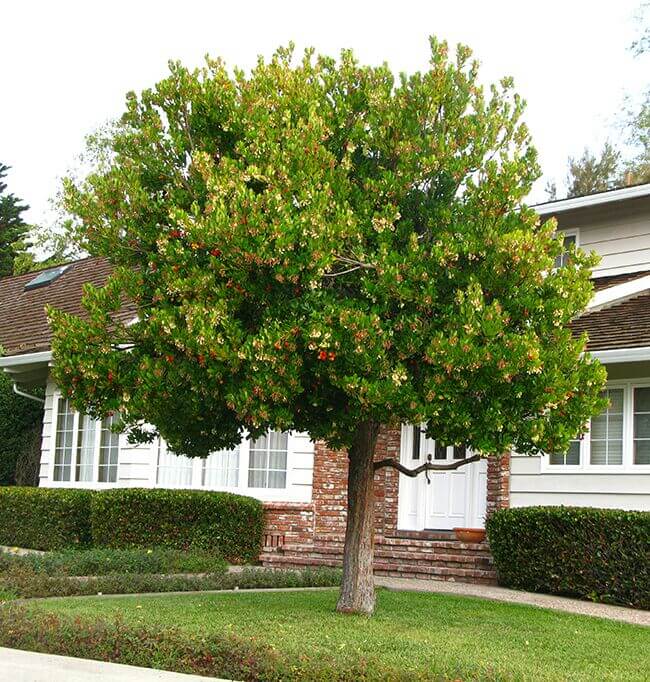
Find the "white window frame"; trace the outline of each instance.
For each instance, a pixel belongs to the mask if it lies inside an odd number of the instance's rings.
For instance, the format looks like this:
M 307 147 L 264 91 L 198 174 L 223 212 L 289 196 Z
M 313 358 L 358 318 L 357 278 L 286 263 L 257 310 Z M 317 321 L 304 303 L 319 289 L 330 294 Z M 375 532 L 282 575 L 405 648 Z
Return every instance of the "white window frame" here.
M 52 418 L 50 437 L 50 453 L 51 461 L 49 469 L 49 476 L 47 480 L 48 487 L 56 487 L 69 488 L 73 487 L 84 488 L 110 489 L 116 487 L 120 479 L 120 456 L 122 448 L 121 433 L 118 442 L 118 455 L 116 477 L 115 482 L 99 482 L 99 464 L 102 426 L 102 420 L 95 420 L 95 437 L 93 457 L 92 481 L 76 481 L 78 458 L 79 427 L 81 414 L 74 409 L 72 442 L 71 475 L 69 481 L 58 481 L 54 479 L 54 475 L 56 460 L 56 447 L 58 424 L 59 404 L 67 399 L 59 392 L 53 395 Z
M 294 432 L 288 432 L 285 488 L 248 487 L 248 479 L 251 441 L 245 432 L 239 447 L 239 457 L 238 482 L 237 486 L 203 486 L 202 481 L 203 465 L 204 459 L 199 457 L 193 458 L 191 481 L 189 485 L 172 486 L 157 483 L 158 475 L 159 448 L 167 446 L 160 438 L 153 451 L 151 480 L 153 487 L 220 491 L 252 496 L 264 501 L 274 501 L 283 502 L 292 501 L 298 492 L 293 490 L 294 480 L 294 453 L 293 440 Z
M 650 464 L 634 464 L 634 408 L 633 401 L 635 388 L 650 388 L 650 378 L 611 381 L 606 384 L 605 389 L 623 388 L 623 430 L 622 461 L 621 465 L 591 465 L 590 460 L 590 428 L 587 429 L 580 443 L 580 465 L 550 464 L 550 458 L 548 454 L 543 455 L 541 459 L 541 471 L 545 473 L 568 474 L 574 473 L 597 474 L 650 474 Z
M 567 229 L 559 229 L 558 234 L 562 232 L 563 238 L 568 237 L 575 237 L 575 247 L 578 248 L 580 247 L 580 232 L 579 228 L 571 228 Z M 562 255 L 566 252 L 563 251 L 561 255 Z M 556 269 L 556 266 L 553 267 Z

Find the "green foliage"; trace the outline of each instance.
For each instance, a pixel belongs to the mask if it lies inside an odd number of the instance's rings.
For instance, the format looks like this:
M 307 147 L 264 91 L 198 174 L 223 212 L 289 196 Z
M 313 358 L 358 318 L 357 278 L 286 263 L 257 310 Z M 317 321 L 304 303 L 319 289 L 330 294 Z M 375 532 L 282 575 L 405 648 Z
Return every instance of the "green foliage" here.
M 618 510 L 571 507 L 530 507 L 496 511 L 487 521 L 487 534 L 501 584 L 518 589 L 559 594 L 650 609 L 650 513 Z
M 203 69 L 192 71 L 172 62 L 170 76 L 142 94 L 129 94 L 121 123 L 93 141 L 97 168 L 83 182 L 66 182 L 65 201 L 88 253 L 107 256 L 117 268 L 104 289 L 86 289 L 87 322 L 51 309 L 56 380 L 78 408 L 99 417 L 118 410 L 138 441 L 156 436 L 138 425 L 152 423 L 174 451 L 198 457 L 239 442 L 243 429 L 256 437 L 268 429 L 305 431 L 336 446 L 350 446 L 361 423 L 428 423 L 428 432 L 448 444 L 466 444 L 483 453 L 562 451 L 604 403 L 599 397 L 605 371 L 584 352 L 585 339 L 572 339 L 568 323 L 591 299 L 590 267 L 596 261 L 575 249 L 566 268 L 552 271 L 553 259 L 563 250 L 552 221 L 541 225 L 534 211 L 522 203 L 539 171 L 528 131 L 521 118 L 525 106 L 507 78 L 488 89 L 479 84 L 478 65 L 461 45 L 450 58 L 447 44 L 432 38 L 429 70 L 396 78 L 388 66 L 361 66 L 347 50 L 336 60 L 309 52 L 296 61 L 290 49 L 280 49 L 269 62 L 260 60 L 249 76 L 210 58 Z M 111 316 L 127 298 L 141 311 L 134 325 L 114 324 Z
M 619 164 L 621 154 L 607 141 L 598 156 L 586 148 L 580 158 L 568 157 L 568 171 L 566 180 L 567 190 L 567 197 L 573 197 L 582 196 L 613 189 L 621 185 Z
M 54 489 L 23 487 L 0 487 L 0 544 L 44 550 L 52 550 L 89 545 L 91 540 L 90 513 L 91 498 L 95 495 L 91 490 L 75 489 Z
M 38 573 L 49 575 L 80 576 L 93 576 L 136 573 L 140 574 L 209 573 L 225 572 L 226 564 L 222 557 L 201 550 L 185 551 L 159 548 L 151 549 L 94 549 L 66 550 L 48 553 L 43 555 L 31 554 L 21 556 L 0 553 L 0 572 L 19 566 L 26 566 Z
M 184 636 L 174 631 L 126 625 L 119 620 L 111 621 L 77 620 L 46 614 L 33 614 L 22 608 L 0 609 L 0 643 L 5 646 L 63 655 L 109 661 L 138 666 L 159 668 L 213 677 L 218 676 L 241 680 L 267 680 L 288 679 L 273 675 L 274 667 L 285 668 L 280 663 L 280 657 L 268 647 L 227 634 L 215 635 L 208 639 Z
M 262 503 L 252 498 L 221 492 L 134 488 L 108 490 L 94 496 L 91 507 L 92 538 L 95 546 L 116 548 L 139 547 L 168 547 L 182 550 L 201 549 L 220 554 L 231 563 L 244 563 L 257 561 L 260 552 L 264 526 L 264 516 Z
M 16 481 L 16 469 L 17 461 L 24 455 L 30 455 L 27 451 L 32 443 L 32 432 L 42 424 L 43 408 L 37 403 L 19 396 L 13 392 L 11 382 L 5 373 L 0 373 L 0 485 L 13 485 Z
M 252 653 L 252 662 L 261 667 L 266 659 L 264 651 L 274 651 L 280 666 L 259 674 L 263 680 L 298 680 L 399 681 L 548 682 L 641 681 L 648 666 L 647 628 L 538 608 L 451 595 L 380 590 L 377 618 L 342 616 L 333 612 L 337 590 L 317 591 L 138 597 L 67 599 L 30 604 L 27 608 L 11 605 L 0 609 L 0 645 L 144 665 L 233 679 L 256 679 L 240 670 L 220 667 L 218 643 L 227 632 L 237 642 L 255 643 L 259 648 Z M 191 651 L 182 656 L 156 645 L 143 633 L 161 632 L 173 632 L 176 646 L 192 641 Z M 119 625 L 131 636 L 113 636 L 103 628 Z
M 28 225 L 23 221 L 22 214 L 30 207 L 21 203 L 21 200 L 12 193 L 7 193 L 7 184 L 2 181 L 10 168 L 0 162 L 0 277 L 11 275 L 13 271 L 14 261 L 17 255 L 25 248 L 24 239 L 28 231 Z
M 252 498 L 226 493 L 203 491 L 152 489 L 117 489 L 93 492 L 86 489 L 0 488 L 0 544 L 37 549 L 51 550 L 92 545 L 97 548 L 129 549 L 134 548 L 164 548 L 191 551 L 196 557 L 219 554 L 231 563 L 255 562 L 259 556 L 264 526 L 263 504 Z M 94 554 L 85 555 L 92 563 Z M 33 558 L 26 561 L 38 563 L 38 559 Z
M 113 573 L 101 576 L 95 576 L 81 580 L 74 577 L 58 575 L 51 576 L 37 570 L 27 564 L 15 563 L 0 573 L 0 592 L 13 598 L 35 598 L 91 595 L 130 594 L 160 592 L 180 592 L 213 590 L 291 588 L 339 586 L 341 581 L 341 570 L 324 568 L 295 571 L 284 571 L 265 569 L 246 569 L 238 573 L 226 573 L 221 565 L 216 566 L 217 571 L 205 574 Z

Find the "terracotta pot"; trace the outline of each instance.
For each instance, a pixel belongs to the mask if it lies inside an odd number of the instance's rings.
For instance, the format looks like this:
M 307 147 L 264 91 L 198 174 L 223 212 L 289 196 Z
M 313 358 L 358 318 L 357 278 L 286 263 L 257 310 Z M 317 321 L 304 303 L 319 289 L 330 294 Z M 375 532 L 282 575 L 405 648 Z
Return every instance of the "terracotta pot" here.
M 458 527 L 453 529 L 457 540 L 467 543 L 478 543 L 485 540 L 486 534 L 485 530 L 480 528 L 462 528 Z

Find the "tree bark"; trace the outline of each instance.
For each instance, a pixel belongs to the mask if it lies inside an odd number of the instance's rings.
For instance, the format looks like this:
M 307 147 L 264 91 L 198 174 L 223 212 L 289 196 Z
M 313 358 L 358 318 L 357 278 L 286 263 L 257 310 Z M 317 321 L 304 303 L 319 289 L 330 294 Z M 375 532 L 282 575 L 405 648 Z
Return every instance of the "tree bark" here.
M 373 422 L 365 422 L 360 425 L 352 445 L 348 451 L 348 503 L 343 565 L 343 577 L 340 596 L 337 606 L 339 612 L 372 615 L 375 604 L 375 594 L 373 572 L 374 518 L 374 452 L 380 425 Z

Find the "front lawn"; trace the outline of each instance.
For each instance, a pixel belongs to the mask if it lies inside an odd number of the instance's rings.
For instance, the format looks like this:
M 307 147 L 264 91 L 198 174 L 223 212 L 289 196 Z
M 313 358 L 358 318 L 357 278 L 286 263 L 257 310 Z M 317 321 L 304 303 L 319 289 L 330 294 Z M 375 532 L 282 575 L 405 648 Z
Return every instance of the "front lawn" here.
M 371 619 L 334 613 L 337 590 L 328 591 L 113 598 L 83 598 L 33 603 L 29 608 L 69 617 L 114 619 L 118 614 L 129 625 L 157 629 L 177 628 L 178 633 L 200 641 L 213 635 L 254 638 L 256 645 L 269 645 L 283 661 L 296 662 L 294 679 L 310 679 L 310 666 L 332 665 L 331 679 L 357 679 L 362 669 L 369 679 L 534 680 L 646 680 L 650 664 L 650 630 L 626 624 L 536 608 L 449 595 L 379 591 L 376 615 Z

